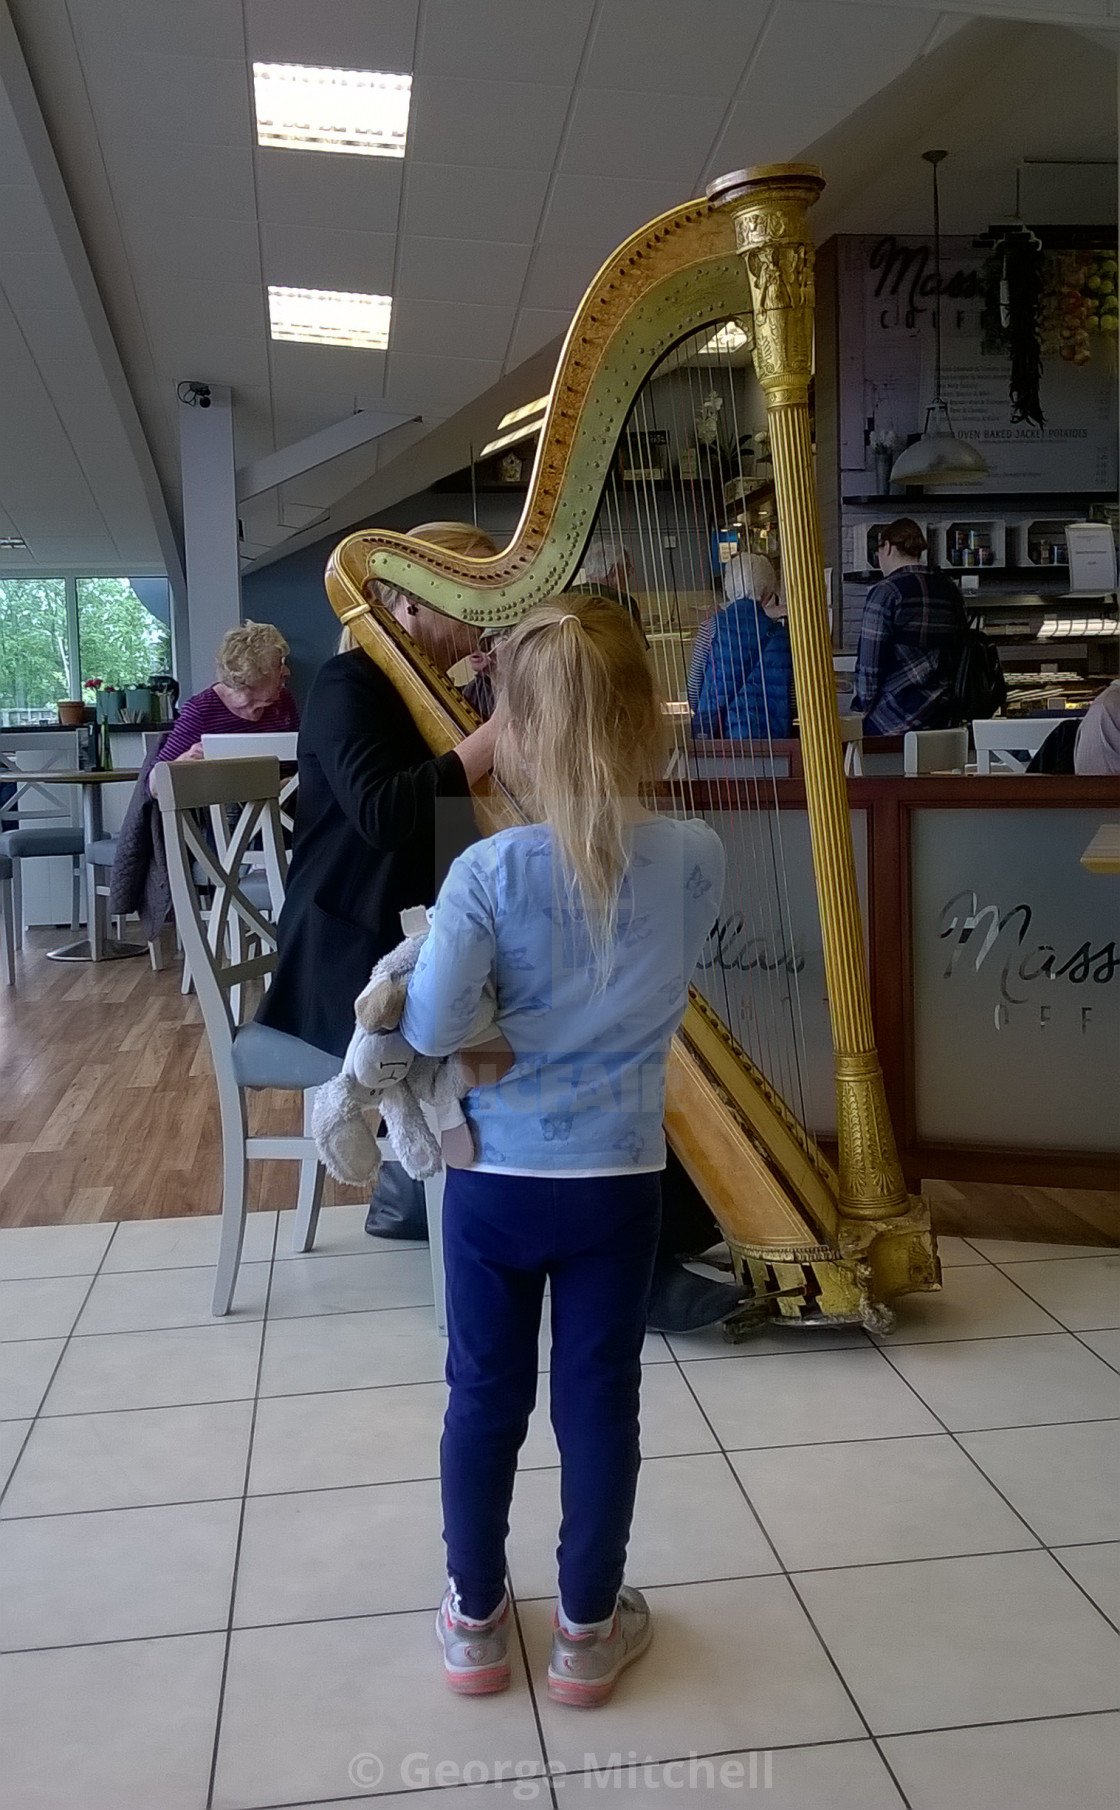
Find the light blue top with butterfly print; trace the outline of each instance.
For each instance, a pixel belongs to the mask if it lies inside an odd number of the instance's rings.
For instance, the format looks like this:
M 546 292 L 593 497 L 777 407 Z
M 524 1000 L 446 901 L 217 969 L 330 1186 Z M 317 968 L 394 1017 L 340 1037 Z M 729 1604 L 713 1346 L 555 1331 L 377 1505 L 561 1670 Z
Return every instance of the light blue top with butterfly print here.
M 495 983 L 499 1028 L 515 1053 L 516 1062 L 499 1086 L 475 1089 L 463 1103 L 482 1171 L 555 1177 L 636 1172 L 664 1167 L 663 1107 L 668 1046 L 685 1010 L 688 984 L 720 905 L 725 873 L 724 849 L 715 831 L 701 821 L 651 817 L 634 825 L 632 855 L 621 889 L 613 956 L 605 986 L 597 985 L 593 955 L 581 908 L 566 886 L 549 828 L 537 825 L 509 829 L 471 847 L 454 862 L 438 897 L 430 930 L 411 979 L 401 1031 L 411 1045 L 424 1054 L 445 1056 L 458 1048 L 473 1021 L 486 980 Z

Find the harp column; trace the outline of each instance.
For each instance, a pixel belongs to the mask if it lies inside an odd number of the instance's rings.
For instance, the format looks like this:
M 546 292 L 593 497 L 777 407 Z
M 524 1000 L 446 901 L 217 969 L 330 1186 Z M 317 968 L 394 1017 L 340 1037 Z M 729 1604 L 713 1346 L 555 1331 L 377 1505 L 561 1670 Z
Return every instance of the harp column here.
M 821 172 L 813 165 L 777 165 L 736 172 L 708 186 L 708 197 L 733 215 L 737 247 L 746 266 L 754 309 L 754 365 L 767 401 L 807 799 L 821 920 L 836 1069 L 841 1213 L 863 1220 L 889 1219 L 906 1212 L 910 1199 L 897 1154 L 872 1023 L 827 617 L 818 508 L 813 474 L 808 399 L 813 350 L 814 251 L 805 216 L 825 185 Z

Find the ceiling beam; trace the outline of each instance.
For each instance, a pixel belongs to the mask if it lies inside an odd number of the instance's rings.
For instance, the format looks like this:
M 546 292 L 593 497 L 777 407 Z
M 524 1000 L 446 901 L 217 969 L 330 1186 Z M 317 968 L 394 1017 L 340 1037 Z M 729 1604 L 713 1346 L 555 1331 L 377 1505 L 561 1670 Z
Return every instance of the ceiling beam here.
M 297 477 L 378 438 L 396 427 L 421 421 L 420 415 L 385 409 L 357 411 L 337 422 L 271 454 L 242 466 L 236 473 L 237 501 L 242 502 Z

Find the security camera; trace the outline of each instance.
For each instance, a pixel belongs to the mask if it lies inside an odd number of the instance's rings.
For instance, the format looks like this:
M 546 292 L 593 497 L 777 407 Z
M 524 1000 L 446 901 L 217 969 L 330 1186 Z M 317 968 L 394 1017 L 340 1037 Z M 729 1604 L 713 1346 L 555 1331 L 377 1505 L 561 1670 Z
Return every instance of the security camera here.
M 182 403 L 206 409 L 211 408 L 212 398 L 211 386 L 200 381 L 190 380 L 180 383 L 177 387 L 177 396 Z

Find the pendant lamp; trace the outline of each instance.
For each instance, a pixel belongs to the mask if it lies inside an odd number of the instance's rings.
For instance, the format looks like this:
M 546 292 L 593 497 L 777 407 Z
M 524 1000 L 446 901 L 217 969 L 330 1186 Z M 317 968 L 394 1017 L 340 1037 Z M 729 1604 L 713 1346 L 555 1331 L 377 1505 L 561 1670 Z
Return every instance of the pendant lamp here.
M 919 440 L 902 452 L 892 467 L 890 478 L 892 484 L 923 486 L 975 482 L 988 475 L 988 466 L 977 449 L 954 435 L 948 407 L 942 395 L 941 300 L 941 257 L 938 165 L 948 154 L 943 150 L 930 150 L 921 155 L 932 166 L 935 272 L 936 285 L 934 317 L 935 341 L 935 399 L 927 410 L 923 432 Z

